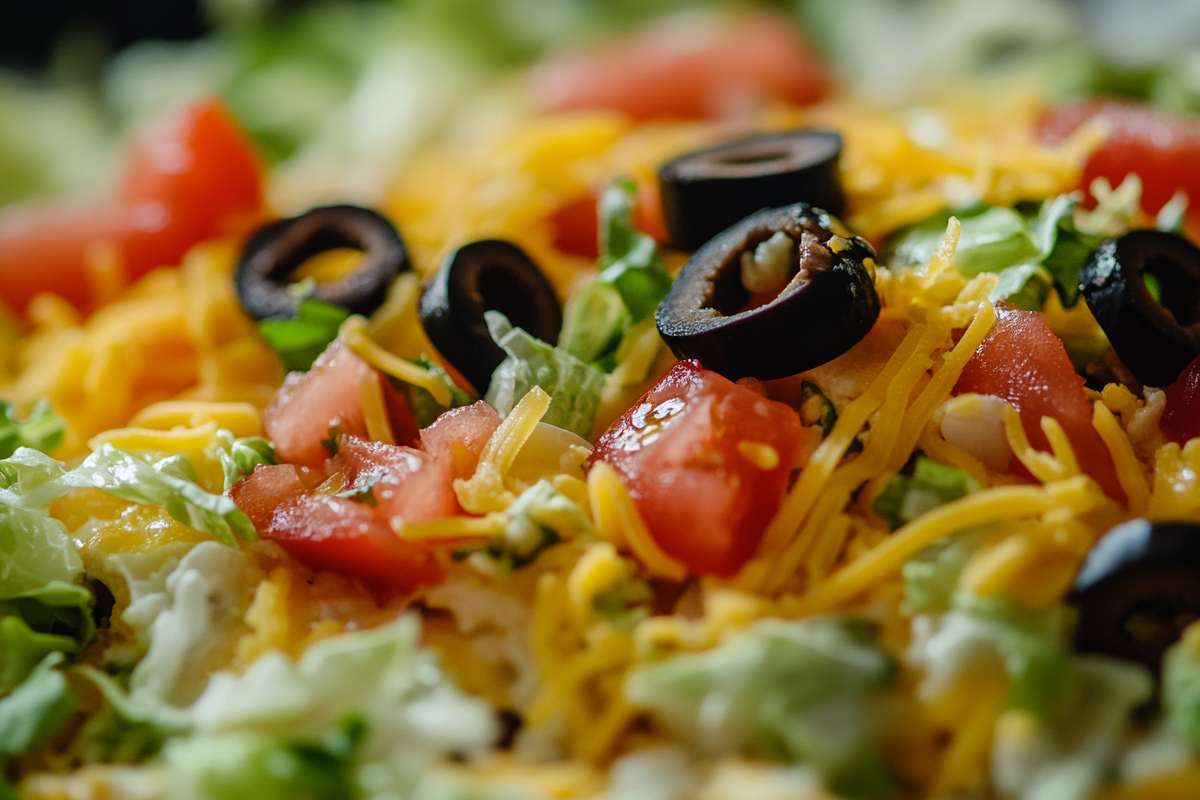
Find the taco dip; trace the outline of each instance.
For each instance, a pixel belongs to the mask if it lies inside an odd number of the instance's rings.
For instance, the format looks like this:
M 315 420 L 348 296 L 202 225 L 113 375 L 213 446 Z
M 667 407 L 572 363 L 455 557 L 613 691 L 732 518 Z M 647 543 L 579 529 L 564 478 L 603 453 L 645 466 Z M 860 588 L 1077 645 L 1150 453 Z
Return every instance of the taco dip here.
M 20 158 L 26 182 L 0 157 L 0 300 L 0 798 L 276 800 L 886 800 L 1128 800 L 1200 797 L 1200 93 L 1195 51 L 1162 38 L 1151 62 L 1122 60 L 1080 29 L 1084 6 L 1033 2 L 721 4 L 530 3 L 328 3 L 257 13 L 213 2 L 214 28 L 194 43 L 140 42 L 104 60 L 91 84 L 0 82 L 26 126 L 0 144 Z

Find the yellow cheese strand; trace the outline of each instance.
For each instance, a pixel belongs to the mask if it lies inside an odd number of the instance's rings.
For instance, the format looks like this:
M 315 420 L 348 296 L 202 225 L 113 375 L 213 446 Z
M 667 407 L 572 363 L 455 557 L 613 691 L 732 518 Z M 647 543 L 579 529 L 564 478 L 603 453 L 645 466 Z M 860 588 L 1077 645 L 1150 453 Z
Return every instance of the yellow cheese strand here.
M 597 462 L 588 474 L 589 495 L 598 533 L 603 538 L 619 546 L 628 547 L 652 575 L 680 582 L 687 577 L 688 571 L 684 565 L 663 551 L 648 530 L 635 502 L 614 469 L 605 462 Z
M 360 375 L 357 388 L 360 404 L 363 412 L 369 440 L 394 445 L 395 443 L 385 405 L 385 401 L 380 383 L 381 377 L 376 371 L 363 371 Z
M 483 450 L 475 474 L 469 479 L 455 481 L 454 488 L 459 501 L 465 510 L 474 514 L 503 511 L 516 499 L 505 487 L 504 480 L 518 453 L 550 406 L 551 398 L 541 387 L 534 386 L 518 403 L 489 439 Z
M 1145 514 L 1150 505 L 1150 492 L 1143 471 L 1127 435 L 1121 429 L 1115 418 L 1104 402 L 1096 402 L 1094 406 L 1093 425 L 1111 455 L 1116 471 L 1118 480 L 1127 497 L 1129 511 L 1135 515 Z
M 211 421 L 220 428 L 228 430 L 237 438 L 261 435 L 261 415 L 258 409 L 250 403 L 233 402 L 165 401 L 148 406 L 137 413 L 130 421 L 130 426 L 163 430 L 179 427 L 197 427 Z
M 156 430 L 145 428 L 124 428 L 107 431 L 89 439 L 88 446 L 94 450 L 107 443 L 120 450 L 162 453 L 178 453 L 202 451 L 211 445 L 218 428 L 216 422 L 209 422 L 194 428 L 177 428 L 167 431 Z
M 450 406 L 453 401 L 451 389 L 433 373 L 420 367 L 385 350 L 371 339 L 368 332 L 366 319 L 354 314 L 342 324 L 338 336 L 361 358 L 373 367 L 405 383 L 425 389 L 441 406 Z

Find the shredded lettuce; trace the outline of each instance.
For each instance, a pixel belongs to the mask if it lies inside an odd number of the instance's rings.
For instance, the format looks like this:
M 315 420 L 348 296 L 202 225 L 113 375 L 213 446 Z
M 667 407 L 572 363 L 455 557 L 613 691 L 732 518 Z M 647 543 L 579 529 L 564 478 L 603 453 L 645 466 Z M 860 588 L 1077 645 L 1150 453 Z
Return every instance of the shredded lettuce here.
M 887 796 L 897 788 L 876 746 L 876 703 L 895 678 L 895 665 L 876 640 L 873 628 L 859 620 L 829 617 L 792 622 L 769 620 L 756 624 L 742 636 L 708 653 L 681 655 L 633 667 L 626 680 L 624 693 L 634 705 L 654 711 L 673 729 L 709 752 L 741 751 L 776 760 L 805 763 L 817 768 L 835 791 L 847 797 Z
M 563 350 L 548 344 L 513 326 L 501 312 L 487 311 L 485 316 L 491 336 L 508 356 L 494 371 L 486 399 L 502 416 L 506 416 L 532 387 L 539 386 L 551 396 L 552 402 L 542 422 L 568 430 L 584 438 L 590 436 L 604 383 L 604 374 Z
M 66 426 L 62 420 L 45 401 L 39 402 L 24 421 L 17 421 L 13 404 L 7 401 L 0 401 L 0 458 L 9 458 L 19 447 L 28 447 L 45 452 L 53 449 L 61 442 Z
M 1200 626 L 1192 625 L 1186 630 L 1182 640 L 1170 648 L 1164 656 L 1162 678 L 1162 699 L 1167 728 L 1193 750 L 1200 751 Z
M 978 543 L 979 537 L 978 532 L 959 534 L 936 543 L 905 563 L 902 568 L 906 608 L 913 613 L 942 613 L 951 609 L 961 573 Z
M 617 366 L 616 353 L 628 328 L 652 314 L 670 289 L 672 281 L 659 259 L 655 240 L 633 227 L 632 213 L 636 200 L 637 185 L 631 180 L 621 180 L 608 187 L 601 197 L 598 207 L 600 238 L 599 279 L 576 292 L 566 305 L 560 347 L 573 356 L 609 372 Z
M 443 405 L 424 387 L 408 384 L 391 377 L 392 384 L 405 393 L 420 428 L 426 427 L 434 422 L 441 414 L 450 409 L 468 405 L 472 402 L 472 398 L 454 382 L 442 367 L 426 356 L 423 355 L 414 362 L 446 385 L 449 390 L 451 398 L 451 405 Z
M 593 598 L 593 609 L 598 619 L 608 622 L 619 630 L 630 631 L 640 622 L 651 615 L 651 603 L 655 596 L 649 584 L 642 580 L 634 578 L 627 578 L 616 583 L 613 587 Z
M 237 438 L 228 430 L 218 430 L 209 451 L 211 456 L 221 464 L 224 477 L 224 492 L 228 492 L 236 481 L 252 472 L 258 464 L 275 465 L 279 463 L 275 453 L 274 445 L 261 436 Z
M 61 652 L 52 652 L 44 657 L 23 682 L 0 701 L 0 757 L 21 755 L 30 751 L 59 728 L 75 708 L 75 699 L 62 672 L 55 668 L 65 659 Z
M 286 370 L 302 372 L 309 370 L 316 359 L 337 337 L 341 325 L 350 315 L 345 308 L 311 298 L 300 300 L 296 317 L 291 318 L 262 320 L 258 326 L 261 333 L 278 355 Z
M 912 478 L 900 473 L 894 474 L 871 505 L 874 512 L 886 521 L 893 531 L 929 511 L 961 498 L 982 488 L 980 484 L 960 469 L 939 464 L 922 455 L 917 456 Z
M 53 652 L 76 653 L 91 640 L 95 632 L 95 625 L 91 613 L 94 596 L 86 589 L 75 584 L 53 581 L 34 590 L 0 600 L 0 693 L 10 690 L 22 682 L 45 656 Z
M 1025 212 L 1021 210 L 992 206 L 980 206 L 955 213 L 963 228 L 954 259 L 955 267 L 964 275 L 970 277 L 986 272 L 999 274 L 999 282 L 990 299 L 1007 300 L 1022 308 L 1036 310 L 1043 306 L 1052 289 L 1056 291 L 1065 307 L 1073 307 L 1079 298 L 1078 275 L 1091 253 L 1104 237 L 1095 226 L 1101 225 L 1100 217 L 1076 214 L 1081 198 L 1077 192 L 1051 198 Z M 916 266 L 928 263 L 944 234 L 950 213 L 944 211 L 900 233 L 893 244 L 893 254 L 897 263 Z M 1111 227 L 1111 221 L 1122 217 L 1115 211 L 1104 216 L 1103 224 Z M 1120 199 L 1122 210 L 1129 204 L 1123 193 Z

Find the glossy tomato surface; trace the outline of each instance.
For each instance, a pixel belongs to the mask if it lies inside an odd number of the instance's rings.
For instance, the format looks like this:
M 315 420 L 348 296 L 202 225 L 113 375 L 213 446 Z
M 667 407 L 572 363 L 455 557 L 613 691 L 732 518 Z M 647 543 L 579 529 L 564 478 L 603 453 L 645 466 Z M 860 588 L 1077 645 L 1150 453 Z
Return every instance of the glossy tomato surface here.
M 56 292 L 81 310 L 91 310 L 104 289 L 96 284 L 94 264 L 119 263 L 118 279 L 128 282 L 159 266 L 177 266 L 188 249 L 200 242 L 220 235 L 244 233 L 263 216 L 262 173 L 252 147 L 225 110 L 213 100 L 191 106 L 171 121 L 139 137 L 132 146 L 120 191 L 113 199 L 91 205 L 64 206 L 40 204 L 13 208 L 0 215 L 0 298 L 17 313 L 23 313 L 32 297 L 41 292 Z
M 591 458 L 607 462 L 621 474 L 658 545 L 698 574 L 728 575 L 737 571 L 754 552 L 765 528 L 778 509 L 801 444 L 809 435 L 792 409 L 735 384 L 691 360 L 677 364 L 662 381 L 630 408 L 599 440 Z
M 395 469 L 397 459 L 376 454 L 370 466 L 378 470 L 372 492 L 379 500 L 375 506 L 349 498 L 309 493 L 295 465 L 261 466 L 233 487 L 230 494 L 264 538 L 279 543 L 289 554 L 314 570 L 331 570 L 379 586 L 406 588 L 438 582 L 443 574 L 430 548 L 400 539 L 390 523 L 389 516 L 399 510 L 416 516 L 435 512 L 434 504 L 421 494 L 430 487 L 429 475 Z M 455 502 L 451 507 L 438 509 L 449 515 L 459 511 Z M 350 460 L 357 461 L 357 448 L 353 446 Z M 437 494 L 444 499 L 448 484 Z
M 419 432 L 423 449 L 446 467 L 453 479 L 466 479 L 473 475 L 484 447 L 502 421 L 498 413 L 485 401 L 480 400 L 469 406 L 452 409 L 442 414 L 430 425 Z
M 327 463 L 327 472 L 341 473 L 345 491 L 369 491 L 378 516 L 388 521 L 398 518 L 408 522 L 417 522 L 454 516 L 462 512 L 456 499 L 449 470 L 433 455 L 413 448 L 366 441 L 357 437 L 344 436 L 339 439 L 338 453 Z
M 1085 394 L 1083 378 L 1075 373 L 1061 340 L 1049 329 L 1041 312 L 1019 310 L 1005 302 L 997 305 L 997 321 L 964 369 L 954 390 L 955 394 L 974 393 L 999 397 L 1019 411 L 1024 431 L 1032 446 L 1045 452 L 1051 449 L 1041 426 L 1042 417 L 1051 416 L 1059 422 L 1071 443 L 1081 469 L 1095 480 L 1110 497 L 1123 502 L 1124 493 L 1119 484 L 1110 454 L 1092 424 L 1093 409 Z
M 263 415 L 263 425 L 268 438 L 275 444 L 277 456 L 284 462 L 317 468 L 329 457 L 332 443 L 341 435 L 368 438 L 360 391 L 362 381 L 377 380 L 382 390 L 394 438 L 405 445 L 416 439 L 417 425 L 407 401 L 392 388 L 389 382 L 339 340 L 335 340 L 315 362 L 308 373 L 290 373 Z
M 735 115 L 757 100 L 782 100 L 801 105 L 816 103 L 829 92 L 830 73 L 793 24 L 781 14 L 761 13 L 732 20 L 673 19 L 583 52 L 566 53 L 545 62 L 533 73 L 534 102 L 546 110 L 598 108 L 618 110 L 638 120 L 669 117 L 700 118 Z
M 1165 389 L 1166 401 L 1160 424 L 1163 433 L 1170 439 L 1182 445 L 1191 439 L 1200 437 L 1200 357 L 1197 357 L 1184 371 L 1174 383 Z
M 1169 111 L 1131 102 L 1093 100 L 1076 103 L 1053 112 L 1043 122 L 1043 137 L 1052 143 L 1061 141 L 1085 123 L 1096 120 L 1108 131 L 1105 141 L 1088 159 L 1080 186 L 1086 190 L 1096 177 L 1105 177 L 1115 188 L 1131 173 L 1137 173 L 1143 182 L 1142 208 L 1149 214 L 1156 214 L 1178 189 L 1185 191 L 1190 198 L 1200 198 L 1200 116 L 1182 116 Z M 1189 205 L 1188 216 L 1193 223 L 1200 224 L 1200 204 L 1194 201 Z

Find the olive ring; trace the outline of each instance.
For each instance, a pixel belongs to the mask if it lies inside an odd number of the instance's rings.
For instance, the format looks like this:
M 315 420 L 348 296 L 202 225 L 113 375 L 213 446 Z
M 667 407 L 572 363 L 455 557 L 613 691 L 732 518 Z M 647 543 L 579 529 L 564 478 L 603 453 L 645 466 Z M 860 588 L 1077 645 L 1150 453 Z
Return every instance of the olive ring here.
M 872 265 L 875 253 L 868 243 L 860 237 L 835 235 L 842 225 L 823 211 L 802 203 L 756 213 L 705 244 L 687 263 L 657 311 L 656 322 L 661 336 L 679 359 L 697 358 L 703 366 L 733 380 L 749 376 L 764 380 L 790 376 L 824 364 L 849 350 L 869 332 L 880 312 L 880 302 L 874 286 Z M 740 278 L 739 259 L 780 232 L 787 233 L 802 250 L 797 272 L 779 294 L 763 304 L 747 309 L 751 297 Z
M 247 243 L 237 267 L 235 281 L 240 300 L 247 312 L 258 319 L 295 317 L 301 299 L 285 279 L 309 258 L 329 250 L 348 247 L 364 251 L 365 256 L 356 270 L 335 281 L 319 283 L 312 290 L 311 297 L 342 307 L 353 313 L 370 314 L 383 304 L 392 279 L 410 268 L 406 247 L 397 231 L 387 219 L 371 209 L 348 205 L 316 207 L 299 216 L 270 223 L 258 231 Z

